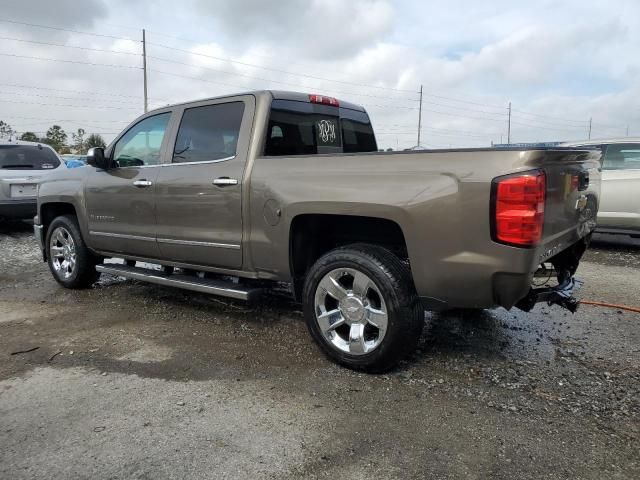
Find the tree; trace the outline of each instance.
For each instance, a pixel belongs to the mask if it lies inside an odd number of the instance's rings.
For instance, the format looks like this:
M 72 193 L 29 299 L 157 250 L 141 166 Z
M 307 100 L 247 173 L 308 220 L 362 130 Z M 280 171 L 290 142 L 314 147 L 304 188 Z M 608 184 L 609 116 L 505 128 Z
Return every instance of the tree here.
M 39 139 L 35 133 L 31 132 L 25 132 L 21 135 L 20 140 L 25 141 L 33 142 L 37 142 L 40 140 Z
M 11 137 L 14 132 L 12 128 L 9 124 L 5 122 L 0 120 L 0 138 L 11 138 Z
M 67 135 L 61 127 L 57 125 L 54 125 L 50 128 L 49 128 L 46 134 L 47 143 L 53 147 L 56 151 L 61 149 L 65 144 L 67 139 Z
M 90 134 L 87 138 L 83 146 L 87 149 L 96 147 L 100 147 L 105 148 L 106 144 L 103 138 L 98 134 Z
M 85 142 L 84 140 L 85 130 L 81 128 L 78 128 L 77 133 L 72 133 L 73 143 L 72 147 L 75 151 L 75 153 L 84 153 L 85 149 Z

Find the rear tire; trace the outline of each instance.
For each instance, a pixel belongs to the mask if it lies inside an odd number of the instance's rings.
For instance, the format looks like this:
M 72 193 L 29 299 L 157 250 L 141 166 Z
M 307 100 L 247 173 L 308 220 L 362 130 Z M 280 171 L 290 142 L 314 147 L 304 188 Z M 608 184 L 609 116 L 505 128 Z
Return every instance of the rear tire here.
M 424 310 L 416 294 L 409 269 L 399 258 L 389 251 L 376 245 L 355 244 L 330 251 L 318 259 L 307 274 L 303 293 L 305 320 L 311 336 L 330 359 L 348 368 L 375 373 L 384 372 L 394 367 L 404 357 L 414 352 L 424 326 Z
M 96 282 L 100 275 L 94 268 L 100 260 L 86 246 L 83 239 L 75 216 L 65 215 L 56 218 L 52 221 L 47 230 L 45 247 L 47 251 L 48 264 L 51 272 L 56 281 L 64 287 L 71 289 L 79 289 L 88 288 Z

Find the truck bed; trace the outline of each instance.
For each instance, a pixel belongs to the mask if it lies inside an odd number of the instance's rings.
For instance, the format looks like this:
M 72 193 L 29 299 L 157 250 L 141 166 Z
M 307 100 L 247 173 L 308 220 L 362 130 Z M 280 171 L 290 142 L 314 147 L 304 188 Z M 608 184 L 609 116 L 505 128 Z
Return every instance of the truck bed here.
M 284 279 L 289 276 L 289 251 L 285 248 L 272 248 L 288 239 L 291 223 L 296 216 L 316 213 L 386 218 L 398 224 L 404 236 L 415 285 L 419 294 L 430 308 L 442 309 L 456 307 L 472 308 L 511 307 L 529 291 L 532 276 L 539 264 L 557 255 L 589 235 L 594 228 L 600 187 L 600 152 L 596 150 L 554 147 L 533 149 L 465 149 L 302 156 L 258 157 L 245 175 L 251 174 L 250 206 L 251 230 L 251 256 L 256 270 Z M 491 201 L 492 182 L 498 177 L 530 171 L 543 171 L 546 177 L 546 195 L 543 237 L 539 245 L 529 248 L 513 247 L 496 242 L 492 237 Z M 265 223 L 263 217 L 266 203 L 281 209 L 284 219 L 274 226 Z M 576 178 L 589 181 L 577 189 Z

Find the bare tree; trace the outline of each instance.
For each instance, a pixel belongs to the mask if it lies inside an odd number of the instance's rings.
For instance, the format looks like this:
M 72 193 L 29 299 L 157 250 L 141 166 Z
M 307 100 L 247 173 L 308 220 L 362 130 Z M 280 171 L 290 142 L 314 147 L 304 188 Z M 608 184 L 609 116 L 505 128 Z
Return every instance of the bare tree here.
M 84 137 L 86 132 L 83 128 L 78 128 L 77 133 L 72 133 L 73 144 L 72 147 L 75 151 L 75 153 L 84 153 L 86 149 L 85 148 L 85 142 Z

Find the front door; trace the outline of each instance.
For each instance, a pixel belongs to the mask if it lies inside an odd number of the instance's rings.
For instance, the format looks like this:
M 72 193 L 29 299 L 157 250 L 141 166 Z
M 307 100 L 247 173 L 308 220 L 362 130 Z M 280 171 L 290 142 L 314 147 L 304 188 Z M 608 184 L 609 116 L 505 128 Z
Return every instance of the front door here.
M 160 170 L 156 188 L 157 237 L 162 257 L 181 263 L 237 269 L 242 268 L 242 180 L 248 153 L 255 103 L 254 96 L 239 96 L 213 101 L 205 101 L 191 105 L 183 110 L 170 162 Z
M 165 144 L 165 134 L 171 115 L 169 111 L 144 118 L 127 130 L 117 141 L 111 150 L 105 153 L 111 158 L 112 168 L 106 170 L 96 169 L 90 173 L 86 188 L 86 194 L 89 232 L 92 247 L 98 250 L 154 258 L 160 256 L 156 238 L 155 191 Z
M 640 178 L 640 144 L 633 144 L 612 144 L 607 146 L 604 155 L 601 190 L 601 198 L 598 216 L 598 224 L 604 227 L 609 227 L 625 229 L 640 229 L 640 223 Z

